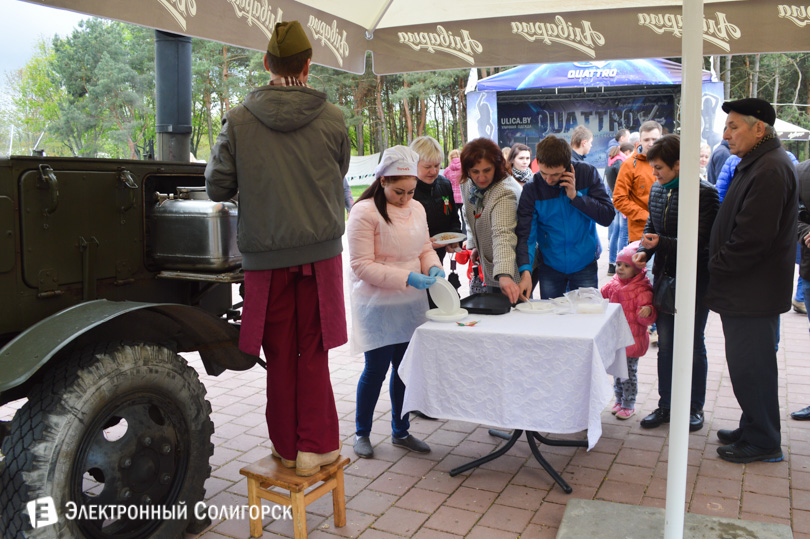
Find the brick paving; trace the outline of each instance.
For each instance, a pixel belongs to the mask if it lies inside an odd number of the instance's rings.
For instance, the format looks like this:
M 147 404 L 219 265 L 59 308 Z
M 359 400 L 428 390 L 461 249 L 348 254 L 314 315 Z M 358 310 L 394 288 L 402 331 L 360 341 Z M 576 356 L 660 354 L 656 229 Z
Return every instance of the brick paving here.
M 669 431 L 665 428 L 641 430 L 638 421 L 657 406 L 656 347 L 652 347 L 639 363 L 639 392 L 636 416 L 626 421 L 617 420 L 606 408 L 602 416 L 604 435 L 593 449 L 540 446 L 545 456 L 573 487 L 573 494 L 565 495 L 532 457 L 526 440 L 519 441 L 504 457 L 453 478 L 447 472 L 454 467 L 493 450 L 504 441 L 488 436 L 487 426 L 455 421 L 413 419 L 411 432 L 431 444 L 432 452 L 424 455 L 407 452 L 390 444 L 390 404 L 385 383 L 378 403 L 371 439 L 376 451 L 374 460 L 357 460 L 352 450 L 356 384 L 363 367 L 363 355 L 350 355 L 346 345 L 330 352 L 330 367 L 345 454 L 353 459 L 346 471 L 347 526 L 335 529 L 329 495 L 307 507 L 307 523 L 311 539 L 358 537 L 364 539 L 413 538 L 417 539 L 468 538 L 555 538 L 567 501 L 575 497 L 655 507 L 665 507 Z M 810 423 L 791 420 L 788 413 L 810 404 L 810 353 L 807 317 L 790 311 L 781 317 L 781 340 L 778 355 L 784 462 L 741 465 L 724 462 L 716 455 L 718 429 L 735 427 L 740 414 L 725 365 L 722 329 L 718 315 L 710 314 L 706 332 L 709 365 L 705 428 L 690 435 L 685 510 L 692 513 L 790 525 L 796 539 L 810 539 Z M 199 358 L 190 353 L 187 358 L 200 374 L 213 409 L 215 453 L 211 459 L 212 473 L 206 484 L 206 503 L 221 507 L 247 504 L 246 482 L 238 469 L 270 453 L 264 418 L 265 371 L 259 367 L 243 372 L 226 372 L 218 377 L 206 376 Z M 197 538 L 249 538 L 248 521 L 218 519 Z M 263 538 L 293 537 L 292 524 L 288 520 L 265 520 Z M 20 401 L 0 408 L 0 419 L 9 420 Z M 605 281 L 605 255 L 600 266 L 600 281 Z

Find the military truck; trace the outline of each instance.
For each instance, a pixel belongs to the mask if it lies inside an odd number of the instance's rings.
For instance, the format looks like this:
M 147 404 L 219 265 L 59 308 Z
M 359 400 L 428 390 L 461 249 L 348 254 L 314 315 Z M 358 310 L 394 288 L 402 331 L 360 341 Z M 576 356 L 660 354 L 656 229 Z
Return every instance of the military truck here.
M 204 195 L 204 165 L 190 163 L 37 157 L 0 158 L 0 323 L 0 405 L 27 398 L 10 422 L 0 424 L 0 537 L 76 537 L 111 538 L 176 537 L 203 524 L 194 520 L 194 504 L 203 499 L 214 428 L 204 385 L 180 353 L 197 351 L 208 375 L 218 375 L 226 369 L 246 370 L 260 360 L 237 350 L 239 312 L 232 299 L 235 283 L 242 282 L 241 257 L 235 244 L 237 206 L 233 202 L 213 203 Z M 59 516 L 54 524 L 48 514 L 49 496 Z

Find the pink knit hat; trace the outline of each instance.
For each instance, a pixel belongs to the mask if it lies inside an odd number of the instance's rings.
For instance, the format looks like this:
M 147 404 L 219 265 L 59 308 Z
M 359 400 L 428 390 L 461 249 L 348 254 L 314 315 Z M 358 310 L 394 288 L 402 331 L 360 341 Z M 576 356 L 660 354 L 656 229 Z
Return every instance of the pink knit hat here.
M 632 258 L 637 251 L 640 246 L 640 241 L 634 241 L 621 250 L 617 255 L 616 262 L 623 262 L 634 267 L 638 270 L 643 269 L 635 263 Z

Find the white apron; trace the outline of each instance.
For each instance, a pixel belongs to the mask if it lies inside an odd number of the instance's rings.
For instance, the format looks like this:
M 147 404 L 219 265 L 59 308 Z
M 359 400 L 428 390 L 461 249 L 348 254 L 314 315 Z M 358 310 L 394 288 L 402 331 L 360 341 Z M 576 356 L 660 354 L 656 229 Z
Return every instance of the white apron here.
M 352 321 L 352 332 L 350 340 L 350 353 L 355 354 L 398 343 L 409 342 L 416 328 L 427 321 L 425 312 L 429 309 L 426 291 L 408 286 L 405 290 L 381 288 L 361 280 L 350 270 L 350 289 Z M 380 235 L 375 241 L 375 262 L 419 273 L 421 268 L 419 257 L 425 245 L 427 234 L 427 222 L 417 222 L 412 211 L 398 209 L 388 205 L 389 216 L 392 220 L 391 226 L 378 214 Z

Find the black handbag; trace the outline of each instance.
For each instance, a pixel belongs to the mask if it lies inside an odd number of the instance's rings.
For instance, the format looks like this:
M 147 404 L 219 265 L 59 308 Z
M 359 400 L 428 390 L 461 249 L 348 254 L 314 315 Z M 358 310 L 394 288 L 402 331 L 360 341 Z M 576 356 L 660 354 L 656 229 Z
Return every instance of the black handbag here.
M 675 293 L 676 285 L 675 278 L 663 272 L 659 277 L 655 278 L 653 287 L 654 301 L 654 305 L 659 312 L 670 314 L 676 314 L 675 303 Z

